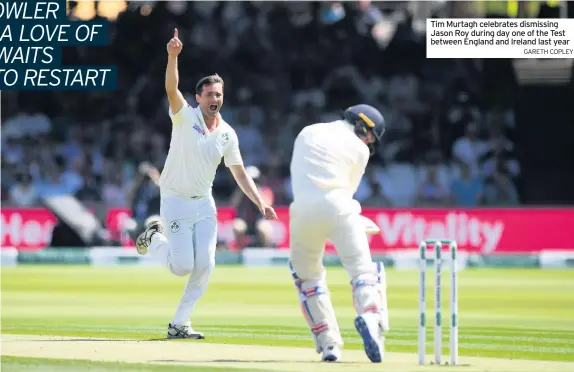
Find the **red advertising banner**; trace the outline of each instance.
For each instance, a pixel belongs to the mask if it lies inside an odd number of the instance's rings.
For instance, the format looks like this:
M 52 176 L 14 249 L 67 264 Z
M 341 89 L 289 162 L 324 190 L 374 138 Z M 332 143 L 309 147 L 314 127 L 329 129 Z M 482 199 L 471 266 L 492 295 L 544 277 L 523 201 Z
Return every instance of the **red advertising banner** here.
M 574 209 L 496 208 L 487 209 L 406 209 L 395 210 L 365 209 L 362 214 L 373 220 L 381 228 L 381 233 L 372 239 L 370 246 L 385 249 L 400 249 L 406 247 L 416 247 L 423 239 L 436 238 L 454 239 L 458 244 L 459 248 L 466 251 L 486 254 L 497 253 L 518 253 L 523 252 L 534 253 L 544 250 L 574 250 Z
M 381 234 L 370 236 L 371 250 L 381 252 L 415 248 L 421 240 L 432 238 L 454 239 L 462 250 L 479 253 L 518 253 L 523 252 L 534 253 L 544 250 L 574 250 L 574 209 L 524 208 L 472 209 L 382 209 L 365 208 L 362 214 L 373 220 L 381 229 Z M 1 210 L 2 220 L 2 246 L 12 246 L 22 249 L 39 249 L 48 246 L 56 219 L 52 213 L 46 209 L 41 208 L 27 209 L 5 208 Z M 284 207 L 276 208 L 279 220 L 272 222 L 272 239 L 279 248 L 289 248 L 289 230 L 288 209 Z M 130 247 L 134 244 L 119 231 L 123 221 L 130 216 L 130 210 L 122 208 L 110 208 L 105 223 L 112 236 L 121 240 L 124 246 Z M 236 212 L 231 208 L 218 208 L 218 231 L 219 239 L 228 243 L 231 248 L 235 247 L 232 224 Z
M 57 218 L 47 209 L 43 208 L 28 208 L 24 209 L 10 208 L 2 208 L 1 213 L 1 247 L 12 246 L 18 248 L 38 249 L 46 246 L 50 242 L 53 229 L 57 222 Z

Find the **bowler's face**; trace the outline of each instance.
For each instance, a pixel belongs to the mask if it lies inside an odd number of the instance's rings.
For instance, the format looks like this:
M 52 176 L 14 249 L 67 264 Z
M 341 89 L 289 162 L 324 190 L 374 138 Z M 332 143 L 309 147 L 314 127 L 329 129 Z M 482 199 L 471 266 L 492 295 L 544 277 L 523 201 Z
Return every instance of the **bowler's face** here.
M 216 84 L 208 85 L 204 86 L 201 95 L 196 94 L 196 99 L 204 115 L 212 117 L 216 117 L 220 110 L 223 103 L 223 87 L 221 83 L 214 83 Z

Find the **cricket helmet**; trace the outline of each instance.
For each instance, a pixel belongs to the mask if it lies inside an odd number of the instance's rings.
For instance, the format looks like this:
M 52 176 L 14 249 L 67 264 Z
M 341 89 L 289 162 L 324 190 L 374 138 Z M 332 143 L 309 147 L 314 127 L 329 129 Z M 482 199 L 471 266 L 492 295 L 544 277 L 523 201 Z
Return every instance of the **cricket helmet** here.
M 380 143 L 386 128 L 385 120 L 380 112 L 375 108 L 369 105 L 363 104 L 359 104 L 348 108 L 342 113 L 345 120 L 355 127 L 355 133 L 360 136 L 366 136 L 370 131 L 374 135 L 376 142 Z M 374 148 L 371 146 L 371 152 L 374 152 Z

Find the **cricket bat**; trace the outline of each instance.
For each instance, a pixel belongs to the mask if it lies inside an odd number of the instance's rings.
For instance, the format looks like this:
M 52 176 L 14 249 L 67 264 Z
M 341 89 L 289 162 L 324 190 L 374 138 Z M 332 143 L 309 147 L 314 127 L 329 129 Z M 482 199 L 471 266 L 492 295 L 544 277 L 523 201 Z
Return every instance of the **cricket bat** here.
M 364 216 L 360 215 L 360 217 L 361 221 L 365 228 L 365 231 L 367 235 L 372 235 L 380 233 L 380 228 L 373 221 L 368 218 Z

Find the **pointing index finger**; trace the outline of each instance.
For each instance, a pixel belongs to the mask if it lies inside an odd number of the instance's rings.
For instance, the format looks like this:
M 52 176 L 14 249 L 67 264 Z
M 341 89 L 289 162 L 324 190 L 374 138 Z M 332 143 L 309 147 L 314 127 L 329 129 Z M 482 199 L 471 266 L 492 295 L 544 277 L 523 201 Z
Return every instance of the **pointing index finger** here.
M 176 27 L 174 30 L 174 38 L 176 38 L 177 40 L 178 36 L 178 30 Z

